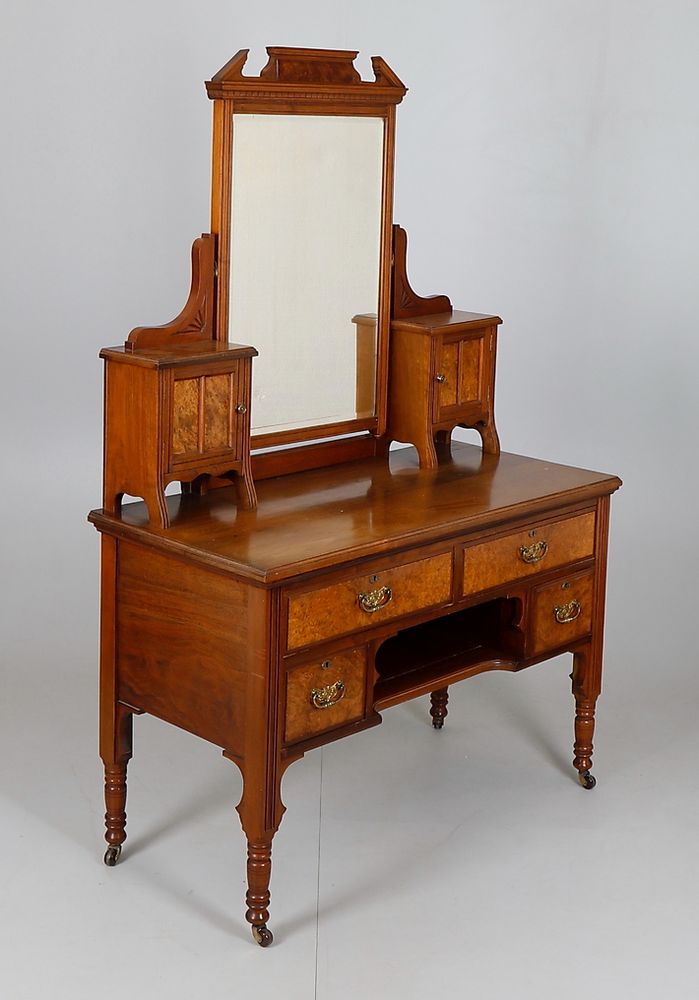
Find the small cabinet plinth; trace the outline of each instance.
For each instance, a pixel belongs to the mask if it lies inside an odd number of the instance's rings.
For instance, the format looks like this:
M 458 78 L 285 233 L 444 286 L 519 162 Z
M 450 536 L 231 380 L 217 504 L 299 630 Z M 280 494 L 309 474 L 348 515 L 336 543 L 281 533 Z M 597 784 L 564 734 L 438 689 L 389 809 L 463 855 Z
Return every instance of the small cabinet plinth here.
M 118 510 L 124 493 L 143 498 L 147 505 L 151 524 L 167 529 L 169 522 L 164 490 L 171 481 L 191 483 L 203 476 L 232 477 L 239 485 L 239 501 L 243 507 L 255 507 L 256 497 L 250 462 L 250 408 L 252 359 L 257 353 L 254 347 L 211 341 L 158 349 L 104 348 L 99 354 L 105 361 L 105 435 L 104 508 L 112 514 Z
M 447 443 L 455 426 L 475 428 L 480 434 L 485 452 L 498 455 L 500 450 L 494 417 L 494 389 L 497 329 L 501 321 L 500 317 L 459 311 L 441 313 L 394 320 L 391 325 L 389 432 L 391 439 L 413 444 L 418 452 L 421 468 L 435 468 L 439 462 L 434 442 Z

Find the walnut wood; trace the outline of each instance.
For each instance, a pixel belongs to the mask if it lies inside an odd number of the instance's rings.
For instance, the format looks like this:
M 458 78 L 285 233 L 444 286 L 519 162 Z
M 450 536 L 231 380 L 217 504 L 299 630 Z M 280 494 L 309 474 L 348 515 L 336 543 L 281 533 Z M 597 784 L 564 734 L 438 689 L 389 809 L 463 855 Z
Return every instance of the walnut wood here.
M 241 48 L 206 84 L 207 94 L 213 100 L 234 99 L 247 108 L 251 103 L 257 109 L 267 101 L 278 103 L 285 101 L 298 105 L 311 104 L 315 109 L 320 102 L 327 102 L 328 114 L 336 104 L 379 108 L 400 103 L 407 89 L 381 57 L 375 56 L 371 60 L 375 78 L 373 82 L 363 81 L 352 63 L 359 52 L 349 51 L 280 47 L 267 47 L 268 61 L 258 77 L 242 75 L 249 51 Z
M 212 340 L 214 335 L 215 281 L 215 256 L 216 240 L 213 234 L 202 234 L 192 245 L 192 275 L 190 292 L 186 304 L 178 316 L 168 324 L 156 327 L 138 327 L 132 330 L 125 344 L 126 349 L 171 347 L 177 344 L 200 343 Z
M 381 57 L 372 58 L 375 81 L 363 81 L 352 64 L 358 52 L 268 47 L 269 61 L 258 78 L 242 74 L 249 50 L 240 50 L 206 85 L 208 94 L 214 103 L 211 228 L 218 241 L 216 321 L 215 337 L 222 341 L 229 337 L 229 311 L 233 114 L 246 113 L 341 115 L 367 115 L 384 119 L 383 170 L 375 395 L 369 416 L 362 408 L 355 420 L 288 431 L 253 435 L 252 448 L 279 448 L 284 445 L 370 430 L 376 438 L 385 434 L 387 419 L 387 384 L 390 305 L 393 188 L 395 135 L 395 107 L 407 90 Z M 302 457 L 303 467 L 323 466 L 327 452 L 321 444 L 311 444 Z M 299 470 L 299 455 L 283 451 L 273 462 L 283 474 Z M 354 456 L 353 447 L 335 447 L 335 461 L 352 461 Z M 258 467 L 266 468 L 269 460 L 254 463 L 256 477 Z
M 147 510 L 142 503 L 126 504 L 118 515 L 94 510 L 89 519 L 102 530 L 177 554 L 186 549 L 188 558 L 244 579 L 270 584 L 365 558 L 404 551 L 447 537 L 484 530 L 526 530 L 529 522 L 564 512 L 569 508 L 586 504 L 621 486 L 619 478 L 505 453 L 498 456 L 485 455 L 474 445 L 453 443 L 450 460 L 434 471 L 420 469 L 413 448 L 392 451 L 389 463 L 378 457 L 266 480 L 258 484 L 258 505 L 255 511 L 235 510 L 230 501 L 230 488 L 210 492 L 204 497 L 173 496 L 166 498 L 170 516 L 170 529 L 148 526 Z
M 280 788 L 285 769 L 307 751 L 381 723 L 380 710 L 429 692 L 432 724 L 440 729 L 446 717 L 449 685 L 487 670 L 519 671 L 565 651 L 573 654 L 572 688 L 576 703 L 574 765 L 589 789 L 596 702 L 601 689 L 605 586 L 610 496 L 621 484 L 616 477 L 501 453 L 493 413 L 498 316 L 455 312 L 446 296 L 417 297 L 407 281 L 405 233 L 396 227 L 390 268 L 395 108 L 406 90 L 382 59 L 373 59 L 375 81 L 361 81 L 354 65 L 355 52 L 270 48 L 268 64 L 257 78 L 242 74 L 248 51 L 241 50 L 206 86 L 214 102 L 212 234 L 194 242 L 190 298 L 179 317 L 162 328 L 136 328 L 124 348 L 106 348 L 104 509 L 88 516 L 102 534 L 100 661 L 100 753 L 105 769 L 107 864 L 115 863 L 126 835 L 126 770 L 132 751 L 133 715 L 148 712 L 217 745 L 242 773 L 242 795 L 237 809 L 247 842 L 246 916 L 259 943 L 268 945 L 272 844 L 285 811 Z M 377 347 L 376 414 L 342 426 L 342 433 L 362 427 L 358 436 L 251 455 L 249 423 L 253 348 L 227 344 L 232 128 L 232 113 L 366 114 L 385 119 L 380 291 L 375 333 Z M 482 449 L 449 441 L 458 424 L 478 428 Z M 569 622 L 557 622 L 554 609 L 576 599 L 581 614 Z M 371 379 L 364 376 L 357 387 L 358 409 L 370 408 Z M 520 550 L 546 540 L 543 558 L 525 563 Z M 164 485 L 175 478 L 190 486 L 181 495 L 164 498 Z M 387 454 L 392 437 L 416 446 Z M 123 492 L 143 497 L 143 502 L 120 506 Z M 309 441 L 309 428 L 282 440 Z M 257 507 L 252 468 L 260 481 Z
M 117 846 L 124 832 L 125 763 L 130 753 L 130 713 L 149 711 L 220 746 L 243 774 L 243 793 L 238 809 L 248 844 L 247 920 L 256 928 L 268 922 L 272 841 L 282 819 L 281 781 L 285 768 L 310 748 L 378 723 L 377 710 L 430 691 L 434 723 L 445 719 L 447 685 L 488 669 L 519 670 L 565 648 L 575 651 L 576 768 L 588 767 L 591 750 L 591 719 L 601 668 L 604 548 L 607 528 L 605 500 L 620 484 L 616 478 L 513 456 L 485 456 L 474 446 L 457 445 L 450 463 L 433 472 L 418 469 L 412 449 L 379 458 L 262 481 L 258 510 L 233 512 L 222 489 L 206 495 L 171 498 L 173 521 L 169 530 L 149 525 L 143 504 L 129 504 L 119 515 L 94 512 L 90 517 L 104 533 L 101 733 L 106 772 L 108 838 Z M 563 565 L 523 579 L 519 568 L 485 592 L 464 594 L 461 559 L 463 549 L 588 516 L 596 503 L 593 606 L 589 638 L 563 626 L 554 650 L 542 647 L 537 607 L 554 587 L 580 574 Z M 338 629 L 323 623 L 325 599 L 378 575 L 377 587 L 389 580 L 400 594 L 403 576 L 414 601 L 381 619 L 339 602 L 334 611 L 344 619 Z M 309 708 L 308 687 L 324 676 L 347 683 L 346 697 L 328 709 Z M 285 622 L 295 599 L 303 603 L 301 642 L 314 645 L 315 652 L 285 654 Z M 403 652 L 391 658 L 382 652 L 403 635 Z M 444 649 L 420 638 L 437 627 Z M 463 628 L 453 615 L 476 615 Z M 568 555 L 575 560 L 582 552 L 573 546 Z
M 422 297 L 416 294 L 410 285 L 407 273 L 407 232 L 398 225 L 393 225 L 393 258 L 391 296 L 391 316 L 392 320 L 421 316 L 448 313 L 452 311 L 451 300 L 445 295 L 438 295 L 427 297 Z
M 286 647 L 291 650 L 323 641 L 342 635 L 381 624 L 386 621 L 449 601 L 452 594 L 452 551 L 445 552 L 385 570 L 374 564 L 366 564 L 361 574 L 352 574 L 349 578 L 320 587 L 290 591 L 288 595 L 288 626 Z M 359 594 L 383 591 L 391 596 L 387 604 L 376 611 L 365 612 L 360 605 Z
M 532 639 L 531 652 L 535 654 L 565 646 L 567 648 L 577 639 L 590 634 L 592 623 L 592 601 L 593 575 L 591 570 L 583 573 L 565 576 L 547 585 L 537 588 L 532 595 Z M 570 622 L 562 623 L 555 618 L 555 608 L 564 606 L 573 600 L 578 601 L 582 609 L 579 616 Z
M 490 589 L 503 582 L 541 573 L 557 567 L 591 557 L 594 551 L 595 531 L 595 515 L 593 511 L 559 521 L 554 521 L 527 530 L 511 533 L 464 548 L 464 573 L 463 594 Z M 539 543 L 547 543 L 545 553 L 537 562 L 531 563 L 524 561 L 521 550 Z
M 431 703 L 430 712 L 434 729 L 442 729 L 448 712 L 447 708 L 449 696 L 448 687 L 444 687 L 432 692 L 430 696 Z
M 323 732 L 334 729 L 348 722 L 363 718 L 365 713 L 367 661 L 366 646 L 347 651 L 343 651 L 328 658 L 316 657 L 310 662 L 297 665 L 288 670 L 286 677 L 286 689 L 284 743 L 288 744 L 297 743 Z M 315 708 L 310 693 L 339 683 L 344 685 L 344 696 L 335 704 L 327 708 Z
M 118 605 L 116 624 L 120 638 L 118 656 L 119 678 L 117 697 L 121 702 L 137 707 L 231 752 L 243 754 L 240 735 L 244 730 L 244 709 L 248 680 L 246 665 L 248 593 L 242 584 L 226 576 L 211 574 L 199 567 L 188 566 L 185 573 L 179 560 L 130 542 L 122 542 L 119 550 Z
M 576 652 L 573 659 L 572 687 L 576 705 L 574 755 L 573 766 L 583 775 L 591 769 L 592 761 L 596 703 L 601 691 L 604 623 L 604 605 L 605 599 L 610 497 L 604 496 L 598 499 L 596 529 L 596 569 L 593 586 L 592 632 L 590 641 Z
M 359 417 L 373 413 L 375 408 L 377 373 L 376 357 L 377 349 L 377 316 L 372 314 L 360 314 L 354 316 L 352 321 L 356 326 L 356 388 L 355 401 L 356 411 Z
M 497 455 L 500 450 L 494 414 L 496 333 L 500 317 L 457 311 L 449 311 L 393 321 L 391 325 L 391 358 L 389 392 L 389 423 L 387 439 L 415 444 L 423 468 L 436 468 L 439 460 L 435 440 L 444 449 L 455 426 L 471 427 L 479 430 L 485 453 Z
M 116 513 L 125 493 L 144 498 L 153 522 L 166 529 L 170 521 L 163 488 L 171 481 L 189 482 L 205 474 L 240 478 L 242 483 L 231 498 L 240 506 L 253 507 L 256 501 L 250 458 L 250 437 L 251 361 L 257 353 L 253 347 L 200 341 L 167 347 L 135 348 L 132 352 L 121 348 L 106 348 L 99 352 L 105 363 L 104 509 Z

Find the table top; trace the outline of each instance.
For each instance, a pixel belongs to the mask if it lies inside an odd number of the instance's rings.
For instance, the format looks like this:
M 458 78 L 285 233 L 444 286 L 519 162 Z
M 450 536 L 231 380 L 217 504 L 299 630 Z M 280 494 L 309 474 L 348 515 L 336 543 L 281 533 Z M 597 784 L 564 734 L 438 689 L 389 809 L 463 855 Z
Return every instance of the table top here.
M 121 513 L 112 516 L 99 510 L 90 512 L 89 519 L 101 531 L 150 545 L 159 550 L 178 553 L 231 574 L 263 584 L 272 584 L 301 574 L 450 537 L 591 500 L 616 490 L 622 483 L 617 477 L 505 453 L 499 456 L 483 455 L 481 447 L 453 442 L 450 458 L 434 470 L 421 470 L 413 447 L 391 451 L 389 458 L 379 457 L 257 481 L 258 507 L 250 511 L 237 507 L 235 486 L 212 490 L 206 496 L 176 495 L 167 498 L 172 525 L 166 529 L 148 525 L 148 510 L 142 501 L 123 505 Z

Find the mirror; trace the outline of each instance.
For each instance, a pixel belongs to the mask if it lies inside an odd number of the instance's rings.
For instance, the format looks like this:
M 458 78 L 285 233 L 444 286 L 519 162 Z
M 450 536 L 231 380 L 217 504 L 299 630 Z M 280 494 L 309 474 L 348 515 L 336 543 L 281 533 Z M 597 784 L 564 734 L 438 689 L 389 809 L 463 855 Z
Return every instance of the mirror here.
M 260 447 L 264 435 L 316 427 L 316 438 L 371 427 L 376 411 L 376 318 L 380 291 L 384 144 L 384 119 L 370 116 L 248 113 L 233 114 L 229 322 L 229 340 L 254 345 L 260 354 L 254 362 L 251 425 Z

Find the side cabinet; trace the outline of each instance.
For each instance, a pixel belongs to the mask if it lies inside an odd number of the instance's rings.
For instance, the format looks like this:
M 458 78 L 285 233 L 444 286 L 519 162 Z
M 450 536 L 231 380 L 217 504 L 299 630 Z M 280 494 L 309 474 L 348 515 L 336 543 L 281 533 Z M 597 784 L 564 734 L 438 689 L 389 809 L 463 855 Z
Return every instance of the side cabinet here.
M 391 325 L 389 416 L 389 435 L 391 439 L 415 444 L 422 467 L 433 468 L 437 465 L 436 441 L 447 442 L 455 426 L 475 428 L 480 432 L 485 452 L 499 454 L 499 445 L 494 417 L 494 390 L 497 328 L 501 321 L 499 317 L 455 311 L 446 313 L 394 320 Z
M 106 361 L 105 390 L 104 508 L 112 514 L 118 509 L 124 493 L 145 499 L 151 523 L 166 529 L 169 523 L 163 488 L 171 481 L 191 482 L 201 475 L 227 476 L 235 474 L 240 481 L 243 506 L 255 506 L 256 498 L 250 464 L 250 410 L 252 357 L 258 353 L 251 347 L 231 344 L 213 345 L 211 350 L 189 345 L 164 351 L 109 348 L 99 354 Z

